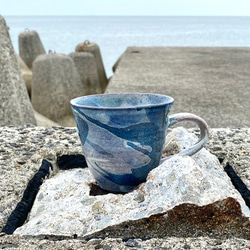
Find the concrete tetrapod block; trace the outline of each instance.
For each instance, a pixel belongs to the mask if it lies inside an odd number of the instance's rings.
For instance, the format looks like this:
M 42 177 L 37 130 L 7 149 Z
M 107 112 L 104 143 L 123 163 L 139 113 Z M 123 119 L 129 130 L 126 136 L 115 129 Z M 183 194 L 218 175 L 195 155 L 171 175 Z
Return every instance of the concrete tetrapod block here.
M 44 116 L 35 111 L 34 110 L 36 120 L 37 122 L 37 126 L 46 127 L 50 127 L 54 126 L 55 127 L 59 127 L 60 125 L 56 123 Z
M 81 81 L 84 87 L 85 96 L 86 95 L 94 94 L 98 94 L 102 93 L 102 87 L 101 89 L 98 73 L 95 57 L 90 53 L 88 52 L 74 52 L 69 54 L 69 56 L 73 59 L 79 74 L 81 78 Z
M 177 235 L 190 238 L 193 234 L 203 236 L 212 234 L 217 235 L 234 235 L 238 237 L 249 238 L 250 234 L 250 211 L 242 197 L 234 187 L 216 157 L 204 149 L 203 149 L 193 157 L 183 156 L 175 156 L 166 161 L 149 173 L 147 181 L 131 192 L 126 194 L 120 194 L 106 193 L 102 195 L 91 192 L 95 182 L 88 169 L 78 169 L 61 172 L 43 183 L 37 196 L 27 222 L 13 233 L 24 236 L 60 236 L 71 237 L 75 235 L 79 238 L 108 237 L 130 238 L 135 237 L 141 238 L 158 237 L 163 237 Z M 196 136 L 188 133 L 184 128 L 177 128 L 170 133 L 167 140 L 181 148 L 192 143 L 197 140 Z M 179 136 L 183 136 L 184 140 L 180 141 Z
M 70 100 L 74 98 L 85 94 L 83 86 L 81 82 L 80 77 L 75 66 L 73 59 L 67 55 L 61 54 L 47 54 L 45 55 L 41 55 L 37 57 L 33 64 L 33 76 L 32 99 L 32 103 L 35 110 L 46 117 L 64 126 L 75 126 L 73 115 L 70 104 Z
M 36 31 L 32 30 L 33 31 L 27 30 L 25 31 L 20 33 L 18 38 L 19 48 L 19 54 L 20 56 L 28 67 L 31 68 L 32 68 L 32 64 L 36 57 L 42 54 L 46 54 L 46 52 L 42 43 L 40 39 L 39 35 Z
M 32 78 L 33 74 L 31 70 L 27 66 L 22 59 L 18 54 L 16 54 L 17 60 L 21 70 L 22 76 L 26 85 L 26 87 L 30 97 L 31 97 L 32 82 Z
M 17 126 L 27 124 L 27 123 L 36 124 L 33 109 L 29 99 L 28 93 L 25 86 L 13 47 L 8 31 L 8 28 L 4 19 L 1 15 L 0 17 L 0 126 L 11 125 Z
M 101 86 L 103 92 L 105 92 L 106 88 L 108 84 L 108 80 L 106 74 L 102 58 L 100 49 L 98 45 L 95 43 L 86 41 L 83 43 L 81 43 L 76 46 L 75 51 L 78 52 L 89 52 L 95 56 L 93 57 L 95 57 L 98 70 L 99 79 Z

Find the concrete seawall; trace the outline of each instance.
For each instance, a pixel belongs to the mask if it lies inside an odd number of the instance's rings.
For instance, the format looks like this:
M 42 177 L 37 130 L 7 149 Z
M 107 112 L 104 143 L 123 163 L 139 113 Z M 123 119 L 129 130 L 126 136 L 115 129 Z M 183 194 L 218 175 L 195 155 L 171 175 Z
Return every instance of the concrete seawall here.
M 205 119 L 210 127 L 250 127 L 250 48 L 231 47 L 128 47 L 124 54 L 120 57 L 115 69 L 115 73 L 110 82 L 106 91 L 107 93 L 128 92 L 145 92 L 165 94 L 172 96 L 175 100 L 171 113 L 184 112 L 190 112 L 199 115 Z

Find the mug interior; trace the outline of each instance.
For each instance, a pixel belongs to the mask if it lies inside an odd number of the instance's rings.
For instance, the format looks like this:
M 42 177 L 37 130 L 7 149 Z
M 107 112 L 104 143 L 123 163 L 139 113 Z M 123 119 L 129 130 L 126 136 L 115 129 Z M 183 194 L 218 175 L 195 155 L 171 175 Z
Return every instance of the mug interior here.
M 80 97 L 71 100 L 71 104 L 72 106 L 88 108 L 93 109 L 103 109 L 101 108 L 110 109 L 129 109 L 138 108 L 138 106 L 142 108 L 149 108 L 153 106 L 160 106 L 169 104 L 173 103 L 174 99 L 169 96 L 157 94 L 137 93 L 121 93 L 119 94 L 108 94 L 92 95 Z

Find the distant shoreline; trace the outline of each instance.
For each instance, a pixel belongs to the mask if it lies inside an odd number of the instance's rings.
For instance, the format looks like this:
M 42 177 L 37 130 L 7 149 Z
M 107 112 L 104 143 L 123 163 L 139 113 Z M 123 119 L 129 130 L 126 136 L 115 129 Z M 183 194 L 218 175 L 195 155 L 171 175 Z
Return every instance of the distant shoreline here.
M 155 18 L 163 17 L 161 18 L 176 17 L 181 18 L 194 17 L 205 18 L 210 17 L 227 18 L 237 18 L 241 17 L 246 18 L 250 18 L 250 14 L 249 16 L 233 15 L 208 15 L 204 16 L 200 15 L 166 15 L 168 16 L 156 15 L 8 15 L 0 14 L 3 16 L 8 18 L 9 17 L 117 17 L 115 18 L 122 17 L 120 18 L 125 17 L 148 17 L 152 18 L 157 17 Z
M 46 51 L 52 50 L 61 53 L 68 54 L 74 51 L 77 44 L 88 40 L 96 43 L 100 47 L 105 68 L 108 77 L 113 75 L 112 68 L 116 61 L 127 48 L 131 46 L 148 47 L 157 47 L 161 46 L 168 47 L 246 47 L 250 46 L 250 16 L 145 16 L 131 16 L 101 15 L 82 16 L 62 15 L 44 15 L 22 16 L 11 15 L 7 16 L 3 15 L 10 29 L 9 31 L 15 51 L 18 53 L 18 35 L 26 29 L 35 30 L 39 33 L 42 42 Z

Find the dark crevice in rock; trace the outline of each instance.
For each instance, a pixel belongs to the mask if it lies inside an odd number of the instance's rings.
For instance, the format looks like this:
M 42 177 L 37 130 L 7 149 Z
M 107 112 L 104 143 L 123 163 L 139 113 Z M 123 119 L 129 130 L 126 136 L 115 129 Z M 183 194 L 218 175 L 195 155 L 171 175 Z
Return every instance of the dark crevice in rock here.
M 88 184 L 90 188 L 90 190 L 89 195 L 92 196 L 105 195 L 110 193 L 117 194 L 121 194 L 123 195 L 127 193 L 115 192 L 114 192 L 102 189 L 97 183 L 88 183 Z
M 224 169 L 230 178 L 234 186 L 239 192 L 245 201 L 247 206 L 250 208 L 250 191 L 241 179 L 236 173 L 232 167 L 229 163 L 227 163 Z
M 86 168 L 87 166 L 87 164 L 84 156 L 80 154 L 75 154 L 73 155 L 66 155 L 58 156 L 57 160 L 57 164 L 60 170 L 65 170 L 77 168 Z
M 44 179 L 49 176 L 50 170 L 51 169 L 53 168 L 50 162 L 43 160 L 41 166 L 38 171 L 29 182 L 23 194 L 23 197 L 9 217 L 7 222 L 2 231 L 3 232 L 7 234 L 13 234 L 13 233 L 18 227 L 22 226 L 26 219 L 32 207 L 40 187 Z
M 222 163 L 224 160 L 224 158 L 222 158 L 218 157 L 219 162 Z
M 89 183 L 90 191 L 89 195 L 92 196 L 105 195 L 111 192 L 104 190 L 101 188 L 95 183 Z

